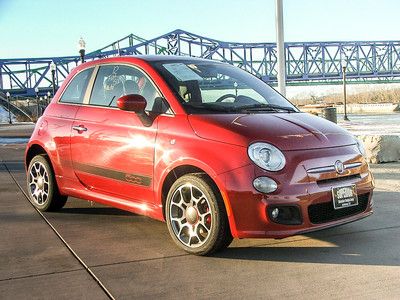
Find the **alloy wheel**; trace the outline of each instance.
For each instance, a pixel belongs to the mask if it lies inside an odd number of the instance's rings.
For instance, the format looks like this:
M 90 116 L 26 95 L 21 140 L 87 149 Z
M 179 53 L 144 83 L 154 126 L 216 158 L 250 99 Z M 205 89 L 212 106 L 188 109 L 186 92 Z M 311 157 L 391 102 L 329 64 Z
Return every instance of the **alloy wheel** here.
M 49 175 L 43 163 L 37 161 L 32 164 L 29 173 L 29 191 L 35 203 L 40 206 L 44 205 L 48 199 L 49 195 Z
M 180 242 L 189 247 L 194 248 L 202 246 L 207 240 L 209 238 L 212 225 L 212 218 L 210 202 L 200 188 L 197 187 L 189 183 L 179 186 L 173 193 L 169 209 L 169 213 L 173 232 Z

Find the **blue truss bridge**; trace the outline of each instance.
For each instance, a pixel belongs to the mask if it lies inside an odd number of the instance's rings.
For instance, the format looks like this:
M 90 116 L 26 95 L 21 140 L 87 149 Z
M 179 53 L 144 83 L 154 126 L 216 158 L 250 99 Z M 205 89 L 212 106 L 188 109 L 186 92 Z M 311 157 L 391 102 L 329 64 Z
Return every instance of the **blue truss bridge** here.
M 360 83 L 369 82 L 374 83 L 400 81 L 400 41 L 354 41 L 338 42 L 301 42 L 285 43 L 286 71 L 286 77 L 288 85 L 329 84 L 335 84 L 341 81 L 342 73 L 342 59 L 347 61 L 346 77 L 351 83 Z M 131 34 L 85 56 L 85 61 L 119 55 L 151 54 L 168 55 L 181 55 L 198 57 L 226 62 L 239 67 L 257 76 L 266 82 L 273 85 L 276 81 L 277 69 L 277 55 L 275 43 L 241 43 L 220 41 L 178 29 L 155 38 L 147 40 Z M 53 61 L 56 65 L 55 77 L 57 87 L 61 84 L 72 68 L 79 64 L 80 58 L 76 56 L 65 56 L 63 57 L 26 58 L 0 59 L 0 91 L 5 92 L 9 91 L 13 96 L 35 96 L 35 88 L 39 88 L 39 94 L 43 95 L 52 89 L 52 77 L 50 69 L 50 65 Z

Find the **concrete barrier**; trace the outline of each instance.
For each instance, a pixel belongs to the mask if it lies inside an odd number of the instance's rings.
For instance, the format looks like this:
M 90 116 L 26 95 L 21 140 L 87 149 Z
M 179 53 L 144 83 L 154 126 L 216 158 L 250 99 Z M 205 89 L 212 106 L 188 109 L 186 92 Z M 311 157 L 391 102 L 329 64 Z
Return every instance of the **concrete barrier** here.
M 394 112 L 399 111 L 400 104 L 398 103 L 369 103 L 361 104 L 355 103 L 351 103 L 346 105 L 347 111 L 347 113 L 363 114 L 364 113 L 390 113 Z M 337 113 L 341 113 L 340 114 L 344 113 L 344 105 L 336 105 Z
M 362 135 L 358 137 L 364 144 L 366 151 L 367 161 L 371 163 L 376 163 L 395 162 L 400 161 L 400 136 L 390 135 Z

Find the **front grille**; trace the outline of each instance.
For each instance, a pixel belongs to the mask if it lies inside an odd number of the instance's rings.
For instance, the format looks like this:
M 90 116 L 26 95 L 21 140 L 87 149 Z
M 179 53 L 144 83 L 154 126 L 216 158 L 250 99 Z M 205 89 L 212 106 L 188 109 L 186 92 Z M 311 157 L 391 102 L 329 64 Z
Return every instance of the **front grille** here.
M 317 184 L 320 185 L 336 183 L 338 183 L 342 182 L 356 179 L 360 179 L 361 178 L 360 174 L 352 174 L 354 175 L 349 175 L 345 176 L 332 178 L 320 180 L 317 181 Z
M 360 213 L 366 210 L 368 203 L 369 193 L 366 194 L 358 195 L 358 205 L 346 208 L 338 209 L 334 209 L 333 201 L 316 204 L 310 205 L 308 209 L 309 218 L 311 223 L 318 224 L 336 220 L 353 215 Z

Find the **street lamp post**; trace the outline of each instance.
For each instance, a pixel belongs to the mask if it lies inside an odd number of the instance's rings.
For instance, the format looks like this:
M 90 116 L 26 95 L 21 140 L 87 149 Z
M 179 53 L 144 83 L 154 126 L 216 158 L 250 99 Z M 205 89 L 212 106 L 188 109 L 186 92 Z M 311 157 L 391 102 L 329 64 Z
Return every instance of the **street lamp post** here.
M 40 105 L 38 108 L 40 112 L 40 115 L 38 111 L 38 119 L 39 117 L 42 113 Z M 40 103 L 43 103 L 43 97 L 40 97 Z
M 9 122 L 11 125 L 12 123 L 11 115 L 10 106 L 10 94 L 8 91 L 6 94 L 8 105 Z
M 286 61 L 285 56 L 284 37 L 283 14 L 283 5 L 282 0 L 276 0 L 276 14 L 275 18 L 276 28 L 276 37 L 277 41 L 276 45 L 277 53 L 277 63 L 278 71 L 277 75 L 278 87 L 278 91 L 284 96 L 286 96 L 286 67 L 285 65 Z
M 37 112 L 37 121 L 39 117 L 39 94 L 38 94 L 39 92 L 39 88 L 37 86 L 35 89 L 36 96 Z
M 50 65 L 50 68 L 52 76 L 52 82 L 53 98 L 54 96 L 56 91 L 55 82 L 55 76 L 56 68 L 56 64 L 52 61 Z
M 343 89 L 344 107 L 344 119 L 345 121 L 349 121 L 349 119 L 347 115 L 347 101 L 346 84 L 346 74 L 347 62 L 347 58 L 343 58 L 341 62 L 343 78 Z
M 49 90 L 47 93 L 47 101 L 46 105 L 48 105 L 50 102 L 51 94 Z
M 86 46 L 86 42 L 84 41 L 82 37 L 81 37 L 79 41 L 78 42 L 78 48 L 81 59 L 81 63 L 84 63 L 84 59 Z

